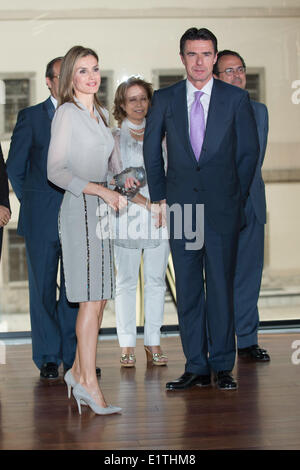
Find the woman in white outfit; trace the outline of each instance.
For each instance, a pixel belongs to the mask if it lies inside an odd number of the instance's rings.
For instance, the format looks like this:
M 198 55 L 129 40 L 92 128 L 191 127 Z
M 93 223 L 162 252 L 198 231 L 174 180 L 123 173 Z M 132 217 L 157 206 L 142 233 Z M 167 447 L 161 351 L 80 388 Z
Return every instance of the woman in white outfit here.
M 59 92 L 59 106 L 53 119 L 48 157 L 48 179 L 65 190 L 59 216 L 59 231 L 61 240 L 67 297 L 70 302 L 79 302 L 79 309 L 76 326 L 77 346 L 75 362 L 65 376 L 69 394 L 73 386 L 73 393 L 81 414 L 81 404 L 88 404 L 96 414 L 109 414 L 120 412 L 120 408 L 107 405 L 96 378 L 96 358 L 98 333 L 106 300 L 114 297 L 114 274 L 112 241 L 107 237 L 101 237 L 101 227 L 102 221 L 99 215 L 110 207 L 117 211 L 127 205 L 126 199 L 106 187 L 107 175 L 110 164 L 114 141 L 107 123 L 107 112 L 101 107 L 96 95 L 101 81 L 97 54 L 91 49 L 75 46 L 65 56 L 61 66 Z
M 135 354 L 136 338 L 136 292 L 141 261 L 143 255 L 145 312 L 144 339 L 144 345 L 148 362 L 161 366 L 167 363 L 167 356 L 163 354 L 160 345 L 160 329 L 163 323 L 163 319 L 165 295 L 165 276 L 169 253 L 169 245 L 166 227 L 158 228 L 161 224 L 158 220 L 161 215 L 159 206 L 150 203 L 147 183 L 132 200 L 125 209 L 121 210 L 116 220 L 117 232 L 114 249 L 116 270 L 116 291 L 115 302 L 117 331 L 119 343 L 122 349 L 120 362 L 123 367 L 134 367 L 136 360 Z M 120 170 L 124 170 L 129 167 L 144 167 L 143 156 L 143 137 L 145 126 L 145 118 L 153 94 L 152 85 L 136 77 L 132 77 L 120 84 L 116 92 L 113 113 L 120 127 L 114 132 L 115 142 L 115 160 L 120 159 Z

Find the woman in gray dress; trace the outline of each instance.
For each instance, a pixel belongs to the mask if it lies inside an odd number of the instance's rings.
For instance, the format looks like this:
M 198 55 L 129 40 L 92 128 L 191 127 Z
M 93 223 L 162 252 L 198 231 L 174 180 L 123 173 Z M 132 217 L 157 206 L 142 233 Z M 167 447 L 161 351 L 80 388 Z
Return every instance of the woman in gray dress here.
M 97 54 L 91 49 L 75 46 L 66 54 L 61 67 L 59 94 L 59 106 L 53 119 L 48 157 L 48 178 L 56 185 L 64 189 L 65 193 L 59 215 L 59 230 L 61 238 L 67 297 L 70 302 L 79 302 L 79 309 L 76 326 L 77 344 L 76 358 L 72 367 L 65 376 L 69 397 L 71 388 L 81 414 L 81 404 L 88 404 L 96 414 L 110 414 L 120 411 L 120 408 L 107 405 L 96 378 L 96 355 L 98 334 L 106 301 L 114 296 L 113 252 L 109 232 L 109 207 L 118 210 L 126 206 L 127 202 L 124 197 L 106 187 L 107 174 L 109 169 L 114 172 L 113 163 L 110 159 L 114 144 L 113 138 L 107 123 L 107 112 L 101 107 L 96 95 L 101 81 Z

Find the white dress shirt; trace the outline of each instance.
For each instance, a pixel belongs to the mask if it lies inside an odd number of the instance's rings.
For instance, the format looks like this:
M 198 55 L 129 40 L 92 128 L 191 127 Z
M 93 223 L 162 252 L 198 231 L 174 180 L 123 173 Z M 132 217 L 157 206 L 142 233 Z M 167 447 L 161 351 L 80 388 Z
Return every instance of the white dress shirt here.
M 50 98 L 56 110 L 57 107 L 58 102 L 57 101 L 51 94 Z
M 204 93 L 201 97 L 200 100 L 204 110 L 205 122 L 206 126 L 211 95 L 213 84 L 213 76 L 205 85 L 201 90 L 197 89 L 187 78 L 186 82 L 187 98 L 188 117 L 189 125 L 189 130 L 190 128 L 190 112 L 192 104 L 195 98 L 194 92 L 198 91 L 202 91 Z

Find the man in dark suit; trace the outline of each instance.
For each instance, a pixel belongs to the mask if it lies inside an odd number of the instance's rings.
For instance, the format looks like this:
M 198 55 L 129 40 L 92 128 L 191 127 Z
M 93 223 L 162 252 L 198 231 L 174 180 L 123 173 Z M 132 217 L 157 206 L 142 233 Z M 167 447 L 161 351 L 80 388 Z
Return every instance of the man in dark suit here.
M 3 231 L 3 227 L 9 222 L 11 215 L 9 199 L 9 190 L 7 174 L 4 160 L 1 145 L 0 143 L 0 258 L 1 260 L 2 243 Z
M 267 144 L 268 130 L 268 110 L 264 104 L 251 100 L 258 131 L 260 150 L 254 177 L 251 184 L 245 207 L 247 223 L 245 228 L 240 232 L 234 286 L 235 325 L 237 338 L 238 356 L 258 362 L 269 362 L 270 357 L 266 350 L 258 347 L 258 330 L 259 322 L 258 301 L 263 270 L 264 250 L 264 226 L 266 222 L 266 206 L 265 187 L 261 172 Z M 225 50 L 218 53 L 217 61 L 214 67 L 214 74 L 221 80 L 242 89 L 246 89 L 246 65 L 244 59 L 235 51 Z
M 60 67 L 62 58 L 55 58 L 47 65 L 46 74 L 46 83 L 51 94 L 47 100 L 37 105 L 19 111 L 17 122 L 13 134 L 7 162 L 8 175 L 14 190 L 20 202 L 20 210 L 18 226 L 18 233 L 25 237 L 29 283 L 33 360 L 39 369 L 41 378 L 50 380 L 58 377 L 58 367 L 62 360 L 65 370 L 73 364 L 76 347 L 75 325 L 77 314 L 77 305 L 70 305 L 66 298 L 63 270 L 61 262 L 60 277 L 60 291 L 58 303 L 56 299 L 58 265 L 61 260 L 61 250 L 58 231 L 58 213 L 64 193 L 47 180 L 47 157 L 50 138 L 51 121 L 54 115 L 57 102 Z
M 204 247 L 191 249 L 191 240 L 184 234 L 182 238 L 175 237 L 177 220 L 170 217 L 169 229 L 171 250 L 175 271 L 179 325 L 184 354 L 186 358 L 185 373 L 178 379 L 166 384 L 167 390 L 182 390 L 194 385 L 207 386 L 211 384 L 211 370 L 219 390 L 234 390 L 238 386 L 231 373 L 235 360 L 235 344 L 233 298 L 233 282 L 239 231 L 245 224 L 244 207 L 256 166 L 259 146 L 255 121 L 247 92 L 212 78 L 213 66 L 217 59 L 217 38 L 206 28 L 191 28 L 185 32 L 180 41 L 180 53 L 188 78 L 172 86 L 155 92 L 147 120 L 144 141 L 144 155 L 151 200 L 163 204 L 165 199 L 168 207 L 176 203 L 181 207 L 184 215 L 184 204 L 191 206 L 193 217 L 187 223 L 197 234 L 197 206 L 204 204 Z M 168 160 L 167 176 L 165 176 L 161 151 L 161 141 L 166 133 Z M 204 284 L 203 269 L 205 273 L 205 289 Z

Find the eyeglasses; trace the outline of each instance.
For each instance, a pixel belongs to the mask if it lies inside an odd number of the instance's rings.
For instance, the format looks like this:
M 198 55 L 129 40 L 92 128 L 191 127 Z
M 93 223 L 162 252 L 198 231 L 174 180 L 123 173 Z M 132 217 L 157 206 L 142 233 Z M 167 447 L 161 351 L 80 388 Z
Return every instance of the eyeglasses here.
M 242 66 L 238 66 L 240 67 L 232 68 L 228 68 L 223 71 L 218 72 L 220 73 L 224 73 L 228 76 L 232 76 L 234 73 L 243 74 L 246 72 L 246 67 Z

